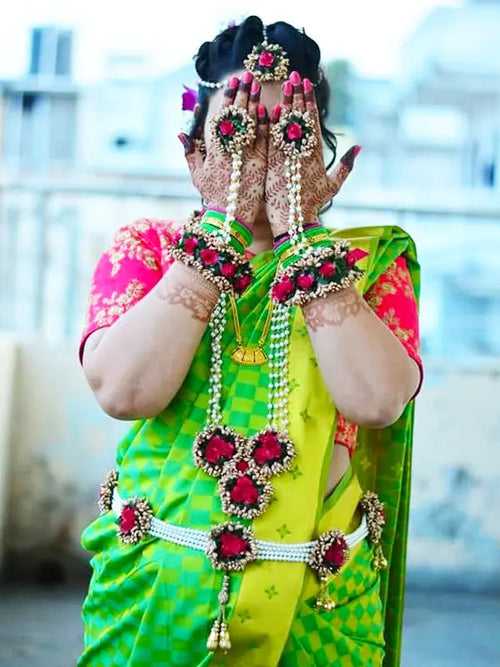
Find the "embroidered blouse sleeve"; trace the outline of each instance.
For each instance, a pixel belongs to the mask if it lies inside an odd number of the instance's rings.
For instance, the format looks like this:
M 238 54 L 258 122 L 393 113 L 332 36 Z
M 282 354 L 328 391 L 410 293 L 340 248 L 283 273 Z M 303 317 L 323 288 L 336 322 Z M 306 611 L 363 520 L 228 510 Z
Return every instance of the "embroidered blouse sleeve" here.
M 420 354 L 420 343 L 418 309 L 410 274 L 405 257 L 401 254 L 367 291 L 364 296 L 367 302 L 397 337 L 405 348 L 409 356 L 413 358 L 419 367 L 420 379 L 416 391 L 410 400 L 414 399 L 421 389 L 424 373 L 422 360 Z M 347 447 L 351 458 L 355 450 L 358 426 L 347 420 L 339 413 L 337 419 L 337 426 L 335 441 Z
M 100 328 L 109 326 L 150 291 L 173 262 L 168 253 L 168 248 L 179 236 L 173 221 L 139 219 L 118 229 L 115 233 L 109 248 L 102 253 L 93 271 L 85 317 L 84 327 L 81 336 L 78 351 L 80 364 L 82 364 L 84 346 L 87 339 L 92 332 Z

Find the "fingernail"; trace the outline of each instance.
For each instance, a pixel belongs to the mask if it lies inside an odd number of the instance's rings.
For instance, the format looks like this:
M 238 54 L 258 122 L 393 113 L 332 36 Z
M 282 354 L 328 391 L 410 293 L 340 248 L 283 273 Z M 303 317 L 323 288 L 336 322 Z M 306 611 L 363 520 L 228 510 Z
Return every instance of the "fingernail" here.
M 281 105 L 277 104 L 273 109 L 271 114 L 271 118 L 273 122 L 277 122 L 279 119 L 281 112 Z
M 201 105 L 198 103 L 197 103 L 194 108 L 193 111 L 194 117 L 197 117 L 199 114 L 201 110 Z
M 259 91 L 260 89 L 260 85 L 258 81 L 256 80 L 254 80 L 252 84 L 250 92 L 252 95 L 256 95 Z
M 267 117 L 267 112 L 266 108 L 263 104 L 259 104 L 257 110 L 257 114 L 260 121 L 265 121 Z
M 294 70 L 291 74 L 289 78 L 290 82 L 294 85 L 297 85 L 301 83 L 301 77 L 299 73 L 299 72 Z
M 361 152 L 362 148 L 362 146 L 360 145 L 355 145 L 354 148 L 353 153 L 354 151 L 354 157 L 355 159 L 360 152 Z
M 292 83 L 289 81 L 285 81 L 285 82 L 282 87 L 283 93 L 285 97 L 290 97 L 292 96 L 293 88 Z
M 188 140 L 188 136 L 183 133 L 179 133 L 177 136 L 185 148 L 187 148 L 189 143 Z
M 229 88 L 234 89 L 236 89 L 237 88 L 239 84 L 239 80 L 238 77 L 234 76 L 230 79 L 229 84 Z
M 312 92 L 313 88 L 312 82 L 308 79 L 306 78 L 305 77 L 303 81 L 304 91 L 305 93 L 309 93 Z
M 247 84 L 251 82 L 253 78 L 252 72 L 248 71 L 248 70 L 244 72 L 242 76 L 242 80 Z

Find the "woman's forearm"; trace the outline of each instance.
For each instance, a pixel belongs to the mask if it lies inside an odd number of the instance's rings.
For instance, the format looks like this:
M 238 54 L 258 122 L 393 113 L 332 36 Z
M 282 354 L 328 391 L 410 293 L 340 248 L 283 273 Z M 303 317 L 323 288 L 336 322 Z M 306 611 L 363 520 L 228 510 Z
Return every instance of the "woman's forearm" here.
M 174 262 L 157 284 L 139 301 L 110 326 L 93 333 L 89 338 L 84 348 L 83 365 L 87 379 L 101 406 L 108 414 L 120 419 L 146 418 L 157 415 L 168 405 L 179 389 L 187 373 L 219 295 L 218 289 L 199 275 L 197 271 L 178 262 Z
M 382 428 L 395 422 L 416 390 L 420 377 L 417 364 L 407 353 L 404 347 L 353 286 L 346 289 L 312 301 L 303 306 L 304 317 L 324 380 L 339 411 L 349 420 L 357 424 L 373 428 Z

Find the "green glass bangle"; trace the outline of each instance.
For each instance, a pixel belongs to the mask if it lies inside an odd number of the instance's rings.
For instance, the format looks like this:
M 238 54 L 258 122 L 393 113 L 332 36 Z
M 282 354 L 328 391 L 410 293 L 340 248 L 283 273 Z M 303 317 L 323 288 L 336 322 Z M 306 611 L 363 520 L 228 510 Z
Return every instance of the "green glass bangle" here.
M 235 237 L 241 244 L 245 248 L 251 244 L 253 239 L 253 235 L 251 231 L 248 227 L 237 220 L 233 218 L 230 222 L 231 235 Z M 225 220 L 225 213 L 216 210 L 208 209 L 203 214 L 201 220 L 202 224 L 211 222 L 220 228 L 221 224 L 224 224 Z
M 304 231 L 304 236 L 307 240 L 309 246 L 318 247 L 331 247 L 332 245 L 331 230 L 323 226 L 319 226 L 308 229 Z M 295 249 L 290 240 L 287 240 L 274 251 L 274 254 L 280 264 L 285 268 L 296 262 L 299 256 L 295 251 Z

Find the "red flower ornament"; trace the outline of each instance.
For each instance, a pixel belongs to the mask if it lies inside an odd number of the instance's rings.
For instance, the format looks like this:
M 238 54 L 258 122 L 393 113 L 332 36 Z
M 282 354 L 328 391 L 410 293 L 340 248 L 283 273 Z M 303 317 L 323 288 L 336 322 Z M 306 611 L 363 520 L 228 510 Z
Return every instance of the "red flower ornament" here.
M 271 68 L 275 61 L 275 57 L 271 52 L 267 51 L 263 51 L 260 55 L 258 60 L 258 64 L 262 67 L 267 68 Z
M 346 261 L 349 266 L 352 266 L 358 261 L 369 254 L 369 253 L 360 248 L 354 248 L 347 253 L 345 257 Z
M 289 141 L 297 141 L 301 139 L 303 135 L 303 129 L 299 122 L 291 122 L 287 127 L 286 131 L 287 137 Z
M 227 522 L 216 526 L 210 531 L 206 553 L 215 568 L 228 571 L 242 571 L 248 563 L 256 559 L 257 555 L 257 546 L 253 531 L 249 528 L 240 524 L 232 522 Z
M 233 136 L 235 133 L 236 129 L 234 124 L 231 120 L 227 119 L 223 119 L 219 124 L 219 130 L 222 136 Z

